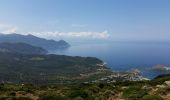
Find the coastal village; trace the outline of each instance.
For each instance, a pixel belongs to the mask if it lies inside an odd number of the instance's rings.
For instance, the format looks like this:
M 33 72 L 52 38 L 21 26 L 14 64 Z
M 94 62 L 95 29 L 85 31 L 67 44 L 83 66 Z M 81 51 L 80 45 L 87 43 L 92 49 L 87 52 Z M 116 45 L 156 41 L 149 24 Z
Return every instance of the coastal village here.
M 109 76 L 104 77 L 98 80 L 93 81 L 96 82 L 103 82 L 112 83 L 117 81 L 115 80 L 121 80 L 128 81 L 126 80 L 131 81 L 137 81 L 146 80 L 150 80 L 147 78 L 143 77 L 140 71 L 136 69 L 130 72 L 116 72 L 113 74 Z
M 113 72 L 109 75 L 107 75 L 99 79 L 91 81 L 92 82 L 84 82 L 87 83 L 99 83 L 97 82 L 103 83 L 101 82 L 106 83 L 113 83 L 117 81 L 123 81 L 121 80 L 126 81 L 139 81 L 146 80 L 150 80 L 150 79 L 143 77 L 142 72 L 141 71 L 137 69 L 132 69 L 134 70 L 121 72 L 117 71 L 111 71 Z M 109 69 L 100 68 L 102 69 L 98 69 L 98 71 L 105 71 Z M 101 65 L 99 66 L 104 66 L 105 64 Z

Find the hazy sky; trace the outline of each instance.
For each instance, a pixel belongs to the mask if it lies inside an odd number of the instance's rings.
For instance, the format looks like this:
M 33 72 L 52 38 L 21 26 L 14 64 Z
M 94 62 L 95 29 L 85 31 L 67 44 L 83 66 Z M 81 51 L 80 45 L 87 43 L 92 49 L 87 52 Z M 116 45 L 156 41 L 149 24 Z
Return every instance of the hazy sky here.
M 118 41 L 127 40 L 170 40 L 170 0 L 0 0 L 0 33 L 12 33 L 14 32 L 22 34 L 31 34 L 42 37 L 55 39 L 78 40 L 114 40 Z

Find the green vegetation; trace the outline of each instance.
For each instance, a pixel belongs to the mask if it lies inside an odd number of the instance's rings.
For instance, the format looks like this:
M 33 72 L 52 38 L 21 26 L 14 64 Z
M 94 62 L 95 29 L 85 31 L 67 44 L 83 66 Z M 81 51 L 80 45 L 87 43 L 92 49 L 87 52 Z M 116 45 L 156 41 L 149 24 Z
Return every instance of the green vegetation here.
M 0 84 L 0 100 L 118 100 L 122 99 L 127 100 L 168 100 L 170 97 L 170 75 L 161 75 L 152 80 L 148 81 L 125 81 L 125 75 L 133 79 L 134 75 L 130 76 L 126 73 L 123 75 L 124 77 L 119 78 L 103 65 L 103 61 L 99 59 L 92 57 L 87 57 L 56 55 L 52 54 L 44 55 L 44 49 L 37 47 L 32 46 L 24 43 L 0 43 Z M 41 42 L 44 41 L 48 41 L 51 45 L 55 45 L 56 41 L 45 40 L 37 38 L 33 36 L 25 36 L 28 38 L 36 38 L 35 40 L 37 41 L 37 39 Z M 63 41 L 59 41 L 63 46 L 68 44 Z M 39 43 L 43 46 L 44 44 Z M 24 35 L 20 37 L 25 37 Z M 57 46 L 56 48 L 61 48 Z M 14 35 L 18 37 L 18 35 Z
M 156 79 L 149 81 L 126 81 L 111 83 L 112 84 L 106 83 L 91 83 L 87 84 L 83 83 L 79 84 L 75 84 L 55 85 L 41 85 L 21 84 L 11 84 L 7 83 L 3 84 L 0 84 L 0 100 L 109 100 L 118 100 L 122 99 L 127 100 L 169 100 L 166 98 L 169 98 L 170 92 L 169 86 L 163 83 L 161 84 L 156 84 L 152 85 L 151 83 L 155 81 L 155 80 L 160 81 Z M 170 80 L 170 78 L 165 77 L 161 79 L 167 80 L 165 81 Z M 157 85 L 161 85 L 165 87 L 157 87 Z
M 127 98 L 129 100 L 138 100 L 138 99 L 143 97 L 143 96 L 147 95 L 147 91 L 145 89 L 141 89 L 141 87 L 139 86 L 129 86 L 128 88 L 123 91 L 123 97 Z
M 154 95 L 146 95 L 142 97 L 142 100 L 163 100 L 160 96 Z
M 41 98 L 40 96 L 38 100 L 69 100 L 69 98 L 64 96 L 41 96 Z
M 40 47 L 33 46 L 25 43 L 13 43 L 3 42 L 5 43 L 0 43 L 0 50 L 1 52 L 12 53 L 27 54 L 48 54 L 46 53 L 49 52 L 44 49 Z
M 100 60 L 96 58 L 90 57 L 80 57 L 76 56 L 74 57 L 70 56 L 58 55 L 49 54 L 51 55 L 36 55 L 38 54 L 30 55 L 10 53 L 6 53 L 0 52 L 0 79 L 2 82 L 23 83 L 42 84 L 64 84 L 81 82 L 93 80 L 103 76 L 105 74 L 107 74 L 107 70 L 103 71 L 99 71 L 98 69 L 106 69 L 106 67 L 104 66 L 99 66 L 98 64 L 104 63 Z

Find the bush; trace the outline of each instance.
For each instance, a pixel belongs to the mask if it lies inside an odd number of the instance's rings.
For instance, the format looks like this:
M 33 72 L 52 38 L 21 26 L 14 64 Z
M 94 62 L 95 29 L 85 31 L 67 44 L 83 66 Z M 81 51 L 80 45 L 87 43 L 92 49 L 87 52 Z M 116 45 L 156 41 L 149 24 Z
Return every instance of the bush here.
M 96 86 L 91 86 L 89 89 L 92 93 L 97 94 L 95 93 L 99 93 L 100 89 L 100 88 Z
M 94 98 L 85 91 L 81 90 L 74 90 L 76 91 L 72 91 L 69 96 L 71 98 L 75 98 L 80 97 L 84 99 L 85 100 L 94 100 Z
M 2 82 L 0 85 L 0 90 L 4 90 L 4 84 Z
M 38 99 L 39 100 L 71 100 L 67 97 L 61 96 L 43 96 Z
M 100 83 L 99 86 L 101 89 L 104 88 L 105 85 L 102 83 Z
M 32 100 L 32 99 L 25 97 L 0 97 L 0 100 Z
M 141 99 L 144 95 L 147 95 L 147 91 L 143 89 L 141 89 L 141 88 L 137 86 L 132 86 L 134 87 L 129 87 L 129 88 L 123 91 L 123 97 L 129 100 L 137 100 Z
M 109 98 L 110 96 L 114 96 L 116 94 L 114 92 L 110 90 L 106 90 L 104 93 L 104 97 Z
M 16 96 L 16 93 L 15 92 L 11 92 L 10 94 L 9 92 L 9 96 Z
M 13 100 L 33 100 L 27 97 L 19 97 Z
M 0 97 L 0 100 L 6 100 L 10 97 Z
M 142 100 L 163 100 L 160 96 L 150 95 L 147 95 L 143 96 Z

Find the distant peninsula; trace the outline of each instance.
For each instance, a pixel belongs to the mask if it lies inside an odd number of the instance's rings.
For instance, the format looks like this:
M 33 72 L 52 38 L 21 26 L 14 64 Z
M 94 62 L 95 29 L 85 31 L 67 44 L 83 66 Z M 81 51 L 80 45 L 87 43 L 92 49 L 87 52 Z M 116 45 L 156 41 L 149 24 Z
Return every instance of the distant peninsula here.
M 56 41 L 54 40 L 49 40 L 42 38 L 37 37 L 33 35 L 23 35 L 14 33 L 12 34 L 0 34 L 0 43 L 4 42 L 17 43 L 25 43 L 29 44 L 33 46 L 42 47 L 42 48 L 48 50 L 49 52 L 49 50 L 64 49 L 69 47 L 70 45 L 70 44 L 63 40 Z
M 170 67 L 164 66 L 165 65 L 156 64 L 158 65 L 154 65 L 151 69 L 156 71 L 165 70 L 169 70 L 170 72 Z

